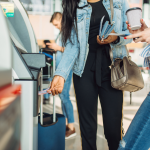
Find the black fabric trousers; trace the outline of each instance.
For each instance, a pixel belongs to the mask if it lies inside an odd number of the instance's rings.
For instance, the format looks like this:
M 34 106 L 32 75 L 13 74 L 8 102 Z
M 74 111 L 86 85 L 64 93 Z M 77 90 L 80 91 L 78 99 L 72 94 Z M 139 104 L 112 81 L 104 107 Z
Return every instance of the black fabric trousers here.
M 108 143 L 109 149 L 110 150 L 117 150 L 117 149 L 119 145 L 119 141 L 121 140 L 122 126 L 122 111 L 123 99 L 123 95 L 122 91 L 117 90 L 111 87 L 111 83 L 110 80 L 103 80 L 102 78 L 101 87 L 100 87 L 96 84 L 95 73 L 96 72 L 91 71 L 91 67 L 92 53 L 88 57 L 83 75 L 80 77 L 74 74 L 73 77 L 75 91 L 77 102 L 80 126 L 82 143 L 82 149 L 85 150 L 97 150 L 96 146 L 97 124 L 97 113 L 98 101 L 98 97 L 99 95 L 102 110 L 104 129 L 104 133 Z M 110 74 L 107 75 L 110 76 Z

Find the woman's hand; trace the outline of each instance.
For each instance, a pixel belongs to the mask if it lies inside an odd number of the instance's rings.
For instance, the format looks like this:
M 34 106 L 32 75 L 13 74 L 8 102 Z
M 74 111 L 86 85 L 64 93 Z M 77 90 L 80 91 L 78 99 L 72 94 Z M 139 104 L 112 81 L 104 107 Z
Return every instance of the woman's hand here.
M 148 28 L 143 19 L 140 20 L 140 21 L 142 25 L 141 24 L 141 28 L 137 30 L 131 30 L 130 23 L 129 25 L 128 21 L 126 21 L 127 27 L 127 28 L 131 34 L 139 33 L 139 32 L 143 31 L 147 28 Z
M 47 43 L 46 46 L 47 44 L 49 48 L 55 50 L 56 51 L 61 50 L 61 47 L 55 43 Z
M 150 44 L 150 28 L 146 28 L 144 31 L 134 34 L 133 34 L 129 36 L 125 37 L 125 39 L 131 39 L 136 38 L 138 39 L 134 40 L 135 43 L 140 42 L 148 42 L 146 43 Z
M 63 77 L 59 76 L 54 76 L 53 80 L 52 81 L 51 86 L 49 90 L 47 92 L 51 94 L 51 92 L 53 96 L 60 94 L 63 90 L 64 84 L 65 81 Z
M 118 36 L 110 35 L 106 38 L 108 39 L 104 39 L 103 41 L 99 39 L 99 35 L 98 34 L 97 39 L 98 44 L 102 45 L 111 43 L 117 40 L 118 38 Z M 114 29 L 111 33 L 115 33 Z

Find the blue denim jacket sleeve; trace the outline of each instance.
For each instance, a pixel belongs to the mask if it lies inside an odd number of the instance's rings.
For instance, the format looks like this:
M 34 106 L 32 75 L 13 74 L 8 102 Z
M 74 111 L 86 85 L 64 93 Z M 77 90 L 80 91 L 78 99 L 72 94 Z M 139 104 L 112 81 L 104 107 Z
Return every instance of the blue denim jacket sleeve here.
M 76 33 L 74 29 L 72 29 L 71 35 L 71 39 L 73 44 L 72 45 L 70 41 L 69 40 L 69 38 L 67 41 L 64 52 L 62 56 L 62 58 L 54 74 L 54 76 L 58 75 L 63 77 L 65 80 L 65 82 L 70 72 L 73 67 L 75 61 L 78 55 L 79 51 L 79 49 L 77 37 Z
M 122 17 L 123 15 L 122 22 L 122 34 L 130 34 L 127 28 L 127 23 L 126 25 L 127 18 L 126 14 L 125 16 L 127 10 L 130 8 L 128 4 L 127 0 L 123 0 Z M 116 44 L 114 45 L 117 46 L 125 45 L 132 42 L 132 39 L 124 39 L 124 37 L 120 37 L 120 41 Z

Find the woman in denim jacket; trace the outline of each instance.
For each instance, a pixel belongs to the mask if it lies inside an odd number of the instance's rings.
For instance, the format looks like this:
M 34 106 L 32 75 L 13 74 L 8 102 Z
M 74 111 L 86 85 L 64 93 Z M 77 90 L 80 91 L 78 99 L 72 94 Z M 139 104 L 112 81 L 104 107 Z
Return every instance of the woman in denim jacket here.
M 82 150 L 96 150 L 97 115 L 97 111 L 98 95 L 101 103 L 103 117 L 104 129 L 104 133 L 106 138 L 108 142 L 109 150 L 117 150 L 120 141 L 122 137 L 121 133 L 122 133 L 121 125 L 122 123 L 122 112 L 123 96 L 122 91 L 116 90 L 111 87 L 111 79 L 110 68 L 111 62 L 109 52 L 111 46 L 113 53 L 113 59 L 122 58 L 127 55 L 125 45 L 131 42 L 131 40 L 126 40 L 122 37 L 111 37 L 112 40 L 106 43 L 105 39 L 103 45 L 99 45 L 96 40 L 99 33 L 99 26 L 101 18 L 105 15 L 104 21 L 110 21 L 111 15 L 110 4 L 110 0 L 63 0 L 62 3 L 63 10 L 62 25 L 62 43 L 65 48 L 61 61 L 58 66 L 53 80 L 49 91 L 54 95 L 62 92 L 64 83 L 68 76 L 71 69 L 73 70 L 74 76 L 73 74 L 74 85 L 77 102 L 79 117 L 81 134 L 82 142 Z M 126 20 L 125 11 L 129 8 L 128 4 L 126 0 L 113 0 L 114 14 L 113 21 L 115 24 L 114 32 L 122 34 L 129 34 L 126 25 Z

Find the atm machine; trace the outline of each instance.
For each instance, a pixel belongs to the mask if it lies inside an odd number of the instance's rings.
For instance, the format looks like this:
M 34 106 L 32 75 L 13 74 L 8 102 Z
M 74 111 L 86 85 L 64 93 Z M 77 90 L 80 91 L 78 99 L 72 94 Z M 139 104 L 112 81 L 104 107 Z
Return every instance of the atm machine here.
M 11 41 L 9 36 L 7 23 L 1 9 L 0 10 L 0 22 L 1 20 L 0 27 L 0 150 L 8 150 L 12 149 L 15 150 L 19 150 L 20 144 L 20 137 L 21 129 L 20 131 L 21 123 L 21 118 L 20 99 L 20 94 L 21 86 L 12 84 L 12 50 Z
M 22 122 L 21 131 L 21 150 L 36 150 L 38 149 L 37 144 L 38 146 L 37 140 L 38 142 L 38 117 L 39 107 L 41 102 L 41 98 L 38 94 L 38 90 L 42 90 L 42 83 L 41 68 L 46 66 L 46 64 L 45 55 L 43 54 L 38 53 L 39 51 L 33 29 L 28 18 L 28 16 L 24 8 L 19 0 L 0 0 L 0 4 L 2 2 L 13 3 L 14 7 L 14 17 L 6 17 L 7 22 L 9 31 L 9 33 L 11 40 L 13 57 L 12 68 L 12 74 L 13 80 L 15 84 L 19 84 L 22 86 L 21 101 Z

